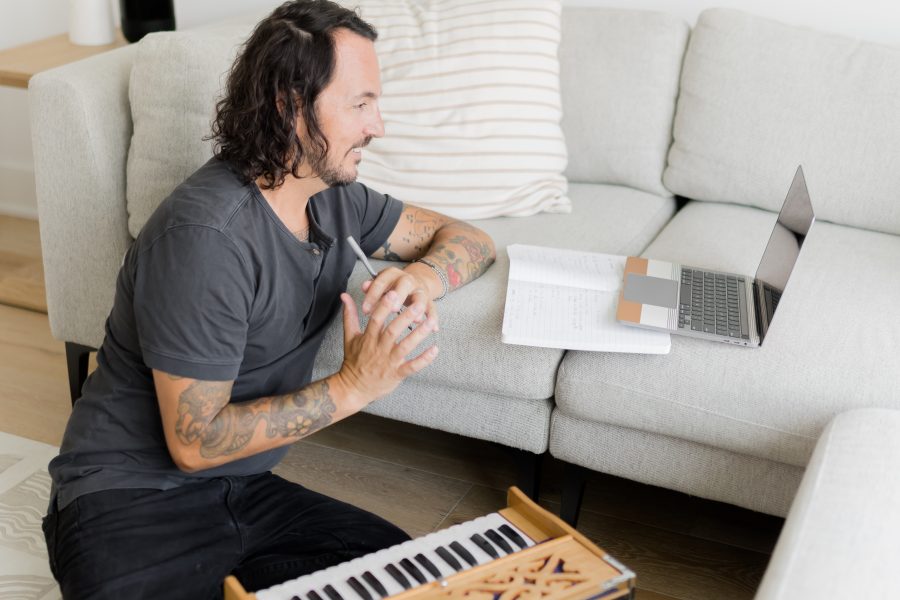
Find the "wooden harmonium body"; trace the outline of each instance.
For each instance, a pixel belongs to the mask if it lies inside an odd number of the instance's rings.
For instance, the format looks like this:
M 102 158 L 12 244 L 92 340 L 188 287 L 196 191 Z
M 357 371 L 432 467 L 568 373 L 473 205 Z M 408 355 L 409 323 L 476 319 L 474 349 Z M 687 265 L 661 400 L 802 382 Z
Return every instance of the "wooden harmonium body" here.
M 563 521 L 537 505 L 513 486 L 508 493 L 507 508 L 359 558 L 252 593 L 246 592 L 235 577 L 229 576 L 225 582 L 225 600 L 439 600 L 572 600 L 633 598 L 636 575 Z

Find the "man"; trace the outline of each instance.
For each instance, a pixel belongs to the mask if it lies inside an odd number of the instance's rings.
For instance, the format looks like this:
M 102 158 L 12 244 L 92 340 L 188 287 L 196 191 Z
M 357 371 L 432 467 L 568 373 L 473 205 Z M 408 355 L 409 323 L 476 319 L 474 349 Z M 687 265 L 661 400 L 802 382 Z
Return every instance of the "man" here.
M 378 517 L 276 477 L 268 471 L 285 455 L 289 444 L 362 409 L 435 360 L 437 348 L 414 352 L 438 326 L 434 299 L 480 275 L 494 259 L 492 240 L 478 229 L 385 196 L 354 182 L 364 146 L 384 133 L 378 106 L 380 84 L 373 29 L 353 13 L 325 0 L 297 0 L 283 4 L 257 26 L 234 65 L 212 130 L 217 155 L 175 190 L 153 214 L 123 261 L 98 363 L 73 410 L 59 456 L 50 465 L 54 488 L 44 527 L 52 569 L 66 598 L 202 598 L 220 596 L 222 580 L 232 572 L 250 589 L 258 589 L 405 541 L 405 533 Z M 366 285 L 362 310 L 370 319 L 363 331 L 354 301 L 343 291 L 356 259 L 345 239 L 351 235 L 373 256 L 413 262 L 404 268 L 387 268 Z M 311 382 L 312 363 L 328 325 L 343 308 L 345 358 L 338 373 Z

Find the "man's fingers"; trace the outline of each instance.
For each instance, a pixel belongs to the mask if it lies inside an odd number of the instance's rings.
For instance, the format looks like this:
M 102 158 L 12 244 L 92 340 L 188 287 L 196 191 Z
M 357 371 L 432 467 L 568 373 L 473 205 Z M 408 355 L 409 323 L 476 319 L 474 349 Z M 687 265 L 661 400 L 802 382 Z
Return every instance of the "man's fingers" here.
M 366 329 L 366 333 L 373 332 L 369 335 L 380 335 L 383 329 L 389 315 L 393 312 L 393 308 L 396 301 L 396 294 L 390 291 L 382 297 L 371 312 Z
M 432 334 L 435 330 L 436 323 L 434 319 L 430 318 L 423 323 L 419 325 L 408 335 L 396 344 L 395 355 L 398 359 L 404 358 L 412 352 L 428 335 Z
M 405 274 L 402 271 L 392 266 L 381 271 L 374 279 L 370 281 L 365 291 L 365 296 L 363 300 L 363 313 L 366 314 L 375 309 L 376 305 L 386 294 L 390 290 L 396 289 L 397 280 Z
M 395 343 L 402 334 L 408 329 L 410 329 L 412 324 L 420 320 L 421 313 L 416 311 L 421 311 L 421 307 L 411 307 L 402 311 L 385 329 L 384 335 L 388 338 L 391 344 Z
M 438 350 L 437 346 L 431 346 L 415 358 L 405 363 L 398 368 L 398 374 L 405 379 L 411 375 L 420 371 L 431 364 L 438 355 Z
M 360 326 L 357 308 L 355 302 L 351 296 L 343 292 L 340 296 L 343 306 L 343 320 L 344 338 L 345 344 L 360 333 Z
M 397 296 L 394 311 L 399 311 L 404 304 L 410 303 L 410 298 L 418 294 L 426 301 L 427 297 L 420 281 L 408 273 L 392 267 L 381 271 L 375 279 L 363 284 L 365 295 L 363 302 L 363 313 L 368 314 L 388 291 L 394 291 Z

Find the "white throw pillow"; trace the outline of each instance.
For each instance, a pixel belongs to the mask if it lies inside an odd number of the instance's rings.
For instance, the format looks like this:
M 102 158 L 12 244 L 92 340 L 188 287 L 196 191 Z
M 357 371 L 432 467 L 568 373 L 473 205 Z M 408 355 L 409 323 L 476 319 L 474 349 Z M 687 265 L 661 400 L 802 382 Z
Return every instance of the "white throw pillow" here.
M 565 171 L 568 153 L 560 124 L 562 114 L 559 81 L 560 2 L 544 0 L 504 0 L 500 1 L 434 0 L 345 0 L 344 5 L 358 8 L 359 14 L 378 29 L 376 47 L 381 65 L 383 96 L 380 104 L 387 134 L 367 147 L 360 168 L 360 180 L 377 191 L 460 218 L 473 219 L 500 216 L 525 216 L 540 212 L 570 212 Z
M 382 69 L 383 96 L 381 104 L 387 134 L 365 149 L 359 180 L 375 190 L 464 219 L 571 211 L 563 174 L 568 157 L 562 132 L 557 50 L 560 37 L 560 0 L 501 0 L 476 3 L 470 0 L 345 0 L 346 6 L 355 8 L 380 31 L 377 49 Z M 126 191 L 130 234 L 135 237 L 158 204 L 180 183 L 212 155 L 212 143 L 202 141 L 210 132 L 215 103 L 222 93 L 229 68 L 239 47 L 262 16 L 258 14 L 242 23 L 232 20 L 220 26 L 190 31 L 154 33 L 142 40 L 133 66 L 129 91 L 134 129 L 128 160 Z

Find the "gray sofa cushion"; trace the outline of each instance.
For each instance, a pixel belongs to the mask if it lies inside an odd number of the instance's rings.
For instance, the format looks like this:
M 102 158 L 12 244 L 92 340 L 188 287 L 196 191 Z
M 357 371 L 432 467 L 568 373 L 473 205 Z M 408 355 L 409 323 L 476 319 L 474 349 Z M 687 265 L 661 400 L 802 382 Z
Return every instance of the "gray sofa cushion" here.
M 836 413 L 855 407 L 899 406 L 900 373 L 895 364 L 900 351 L 900 322 L 896 318 L 896 298 L 900 297 L 900 279 L 894 273 L 900 261 L 900 237 L 825 223 L 816 224 L 809 235 L 764 345 L 757 350 L 674 336 L 669 356 L 637 356 L 576 352 L 567 353 L 559 373 L 556 403 L 569 416 L 641 429 L 793 465 L 804 466 L 823 427 Z M 685 207 L 646 251 L 645 256 L 707 267 L 753 273 L 775 216 L 759 209 L 714 203 L 692 203 Z M 729 222 L 740 224 L 724 230 L 718 225 Z
M 553 395 L 557 367 L 563 354 L 561 350 L 501 344 L 500 338 L 509 264 L 504 247 L 512 242 L 622 254 L 640 252 L 666 223 L 674 212 L 674 200 L 635 190 L 616 186 L 574 184 L 569 188 L 574 210 L 571 214 L 540 214 L 525 218 L 497 218 L 472 222 L 493 236 L 498 252 L 497 261 L 484 276 L 438 303 L 440 330 L 435 337 L 441 352 L 436 362 L 418 376 L 431 384 L 496 395 L 531 399 L 546 399 Z M 343 357 L 342 324 L 337 321 L 331 329 L 317 360 L 317 372 L 322 375 L 334 372 L 339 368 Z M 349 288 L 358 300 L 362 297 L 359 286 L 368 277 L 359 266 L 351 278 Z M 376 270 L 398 263 L 373 261 Z
M 365 411 L 376 415 L 501 444 L 539 454 L 547 451 L 552 399 L 537 400 L 468 391 L 457 386 L 431 385 L 424 381 L 425 374 L 421 372 L 405 382 L 391 394 L 369 405 Z
M 210 158 L 213 152 L 212 142 L 203 139 L 210 134 L 210 126 L 214 117 L 214 103 L 218 99 L 239 46 L 249 33 L 250 25 L 212 27 L 199 31 L 153 33 L 140 41 L 130 79 L 129 93 L 134 131 L 128 155 L 126 191 L 130 234 L 135 237 L 159 204 L 183 181 Z
M 896 110 L 900 91 L 900 49 L 794 27 L 731 10 L 713 9 L 700 14 L 685 57 L 674 130 L 674 140 L 664 178 L 665 186 L 677 194 L 699 200 L 722 201 L 777 210 L 797 164 L 804 167 L 818 217 L 832 222 L 900 234 L 900 169 L 900 113 Z
M 720 448 L 633 428 L 595 422 L 569 416 L 556 407 L 553 412 L 550 432 L 549 451 L 556 458 L 601 472 L 710 499 L 726 502 L 761 512 L 782 516 L 786 514 L 802 478 L 803 468 L 749 456 Z
M 670 194 L 662 185 L 662 175 L 671 139 L 671 130 L 683 54 L 689 34 L 688 24 L 669 14 L 644 11 L 566 7 L 562 16 L 563 35 L 560 48 L 561 84 L 563 103 L 563 127 L 569 152 L 567 175 L 572 181 L 625 185 L 661 195 Z

